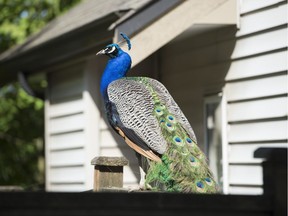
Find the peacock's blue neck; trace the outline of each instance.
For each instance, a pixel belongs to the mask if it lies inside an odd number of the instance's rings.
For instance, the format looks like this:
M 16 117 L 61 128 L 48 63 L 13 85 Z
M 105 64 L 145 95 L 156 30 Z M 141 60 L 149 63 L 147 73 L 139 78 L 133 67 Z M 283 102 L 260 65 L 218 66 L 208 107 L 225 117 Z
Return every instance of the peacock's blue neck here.
M 131 58 L 129 54 L 121 50 L 120 51 L 116 57 L 112 58 L 110 58 L 107 64 L 101 79 L 100 88 L 101 93 L 105 101 L 108 100 L 107 91 L 108 85 L 112 82 L 118 79 L 125 77 L 127 73 L 131 66 Z

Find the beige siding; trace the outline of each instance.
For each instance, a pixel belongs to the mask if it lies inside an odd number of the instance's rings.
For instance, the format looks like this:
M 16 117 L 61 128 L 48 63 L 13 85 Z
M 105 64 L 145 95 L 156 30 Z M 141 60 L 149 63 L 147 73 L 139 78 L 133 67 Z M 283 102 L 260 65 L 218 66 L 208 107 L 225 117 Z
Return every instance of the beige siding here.
M 234 144 L 229 146 L 229 162 L 235 164 L 239 164 L 243 163 L 248 164 L 258 164 L 264 160 L 260 159 L 255 159 L 254 156 L 254 152 L 259 148 L 264 146 L 267 147 L 283 147 L 287 146 L 287 143 L 283 142 L 282 143 L 280 142 L 272 142 L 270 143 L 256 143 L 258 144 L 252 143 L 246 143 L 245 145 L 241 144 Z
M 86 189 L 85 180 L 86 176 L 85 171 L 86 162 L 85 155 L 85 127 L 84 102 L 82 94 L 84 86 L 83 75 L 81 72 L 82 65 L 62 69 L 56 72 L 52 72 L 48 74 L 49 85 L 49 89 L 47 93 L 48 100 L 46 102 L 45 112 L 46 124 L 46 189 L 49 191 L 82 191 Z
M 259 0 L 255 1 L 247 0 L 241 0 L 240 4 L 241 4 L 240 10 L 240 14 L 244 14 L 250 12 L 252 12 L 256 10 L 262 9 L 266 7 L 272 6 L 281 2 L 283 2 L 283 0 Z
M 272 0 L 266 1 L 256 1 L 242 0 L 240 6 L 240 28 L 236 35 L 237 39 L 234 50 L 231 56 L 232 60 L 226 79 L 225 93 L 227 100 L 227 117 L 228 125 L 227 129 L 228 151 L 228 174 L 225 187 L 225 192 L 229 193 L 262 194 L 262 174 L 261 159 L 255 159 L 253 156 L 254 151 L 260 147 L 287 147 L 288 132 L 287 123 L 287 26 L 287 4 L 283 1 Z
M 112 129 L 108 128 L 104 129 L 100 129 L 100 141 L 101 145 L 100 152 L 100 156 L 123 156 L 127 158 L 129 162 L 129 165 L 124 167 L 124 173 L 123 180 L 124 186 L 125 188 L 129 187 L 133 187 L 135 188 L 138 186 L 140 175 L 139 167 L 134 150 L 129 147 Z
M 287 74 L 281 75 L 277 75 L 269 77 L 261 78 L 256 78 L 251 80 L 234 82 L 228 83 L 226 86 L 227 96 L 227 100 L 232 101 L 246 100 L 251 99 L 255 99 L 263 97 L 271 97 L 281 95 L 286 93 L 287 91 Z
M 183 39 L 179 38 L 165 47 L 160 52 L 160 60 L 161 80 L 170 92 L 190 122 L 194 130 L 201 148 L 204 149 L 204 122 L 203 118 L 204 114 L 204 97 L 208 95 L 215 94 L 222 91 L 224 84 L 224 79 L 230 66 L 229 60 L 235 44 L 234 37 L 236 31 L 234 26 L 229 27 L 224 27 L 199 34 L 193 37 L 188 37 Z
M 263 10 L 256 13 L 253 13 L 248 16 L 244 16 L 241 18 L 241 22 L 239 31 L 237 32 L 237 36 L 241 36 L 249 34 L 279 26 L 286 24 L 287 24 L 287 16 L 286 18 L 287 10 L 286 5 L 281 5 L 272 8 L 268 10 Z
M 287 70 L 287 51 L 285 50 L 283 51 L 275 52 L 263 55 L 246 58 L 233 61 L 233 63 L 230 67 L 229 72 L 226 77 L 226 81 L 231 81 L 243 78 L 248 78 L 257 76 L 262 75 L 267 75 Z M 270 63 L 273 62 L 273 64 Z
M 286 97 L 277 97 L 275 98 L 271 98 L 267 99 L 259 100 L 248 101 L 240 103 L 234 103 L 228 104 L 228 108 L 229 112 L 228 120 L 229 122 L 242 121 L 272 118 L 279 118 L 287 116 L 288 108 L 287 101 Z
M 273 141 L 277 141 L 286 140 L 287 138 L 287 121 L 286 119 L 284 120 L 280 120 L 262 121 L 256 122 L 238 123 L 230 124 L 230 126 L 228 130 L 228 141 L 231 143 L 252 142 Z
M 234 59 L 243 58 L 251 55 L 255 55 L 273 51 L 278 49 L 282 49 L 286 47 L 287 45 L 287 34 L 287 30 L 284 25 L 284 27 L 282 28 L 273 30 L 266 32 L 262 32 L 255 35 L 251 35 L 244 37 L 242 37 L 238 39 L 233 52 L 232 57 Z
M 82 191 L 92 189 L 93 185 L 93 166 L 89 163 L 95 156 L 125 156 L 129 161 L 129 166 L 124 168 L 124 187 L 137 187 L 139 179 L 139 169 L 135 154 L 111 128 L 106 123 L 101 117 L 104 113 L 103 103 L 99 91 L 99 80 L 107 59 L 105 58 L 96 58 L 94 56 L 80 63 L 73 64 L 53 71 L 48 74 L 49 84 L 49 89 L 47 93 L 46 109 L 45 113 L 46 119 L 46 179 L 46 189 L 49 191 Z M 143 65 L 139 70 L 140 72 L 148 68 Z

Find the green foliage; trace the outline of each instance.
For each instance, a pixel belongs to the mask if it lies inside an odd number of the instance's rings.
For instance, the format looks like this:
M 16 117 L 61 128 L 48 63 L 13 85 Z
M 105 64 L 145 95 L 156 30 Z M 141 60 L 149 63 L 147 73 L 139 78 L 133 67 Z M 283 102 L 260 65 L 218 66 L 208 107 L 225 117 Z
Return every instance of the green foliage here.
M 0 143 L 1 147 L 0 156 L 0 185 L 9 185 L 13 184 L 25 186 L 43 183 L 43 170 L 39 169 L 39 161 L 43 155 L 43 138 L 44 130 L 43 101 L 39 99 L 36 99 L 28 95 L 16 84 L 12 84 L 2 88 L 0 92 L 1 101 L 0 106 Z
M 26 188 L 34 188 L 44 184 L 44 164 L 43 160 L 44 156 L 44 105 L 42 100 L 29 96 L 25 92 L 18 84 L 14 83 L 0 88 L 0 185 L 20 185 Z M 81 0 L 0 0 L 0 6 L 1 10 L 0 17 L 0 53 L 1 53 L 13 46 L 22 42 L 30 35 L 37 32 L 50 21 L 67 10 Z M 41 88 L 43 92 L 46 81 L 42 79 L 35 79 L 38 81 L 30 83 L 32 87 L 38 91 Z M 0 72 L 5 74 L 5 71 Z
M 29 35 L 38 31 L 48 22 L 50 21 L 60 14 L 64 12 L 72 6 L 79 2 L 81 0 L 0 0 L 0 6 L 1 10 L 0 17 L 0 53 L 4 51 L 15 44 L 18 44 L 24 41 Z

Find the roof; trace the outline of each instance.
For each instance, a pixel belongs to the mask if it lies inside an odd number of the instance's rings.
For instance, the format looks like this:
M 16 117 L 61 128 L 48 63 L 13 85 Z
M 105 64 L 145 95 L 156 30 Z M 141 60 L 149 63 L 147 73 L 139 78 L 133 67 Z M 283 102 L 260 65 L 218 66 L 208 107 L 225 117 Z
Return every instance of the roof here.
M 133 57 L 134 66 L 169 42 L 192 26 L 196 23 L 218 23 L 231 24 L 236 21 L 232 12 L 229 18 L 218 15 L 225 14 L 230 10 L 234 11 L 236 1 L 226 0 L 190 0 L 188 1 L 180 0 L 94 0 L 86 0 L 63 15 L 51 22 L 38 33 L 30 37 L 22 44 L 11 49 L 0 55 L 0 85 L 15 80 L 19 71 L 28 74 L 43 72 L 48 72 L 55 66 L 63 63 L 79 61 L 82 58 L 92 55 L 105 44 L 110 43 L 113 39 L 117 41 L 118 32 L 124 32 L 130 36 L 131 40 L 134 44 L 139 44 L 130 53 Z
M 20 71 L 27 74 L 42 71 L 56 64 L 64 61 L 68 59 L 77 58 L 84 54 L 92 53 L 102 45 L 112 40 L 114 33 L 109 27 L 123 17 L 130 16 L 140 10 L 158 1 L 146 0 L 85 0 L 64 14 L 51 21 L 39 32 L 31 36 L 22 44 L 13 47 L 0 55 L 0 85 L 10 82 L 17 79 L 17 73 Z
M 116 0 L 85 0 L 84 2 L 73 8 L 69 11 L 63 15 L 55 19 L 46 25 L 41 31 L 30 37 L 22 44 L 15 47 L 7 51 L 0 55 L 0 61 L 6 60 L 38 46 L 39 45 L 59 37 L 76 29 L 82 27 L 102 18 L 112 13 L 116 13 L 120 17 L 122 13 L 132 12 L 137 10 L 148 4 L 151 0 Z

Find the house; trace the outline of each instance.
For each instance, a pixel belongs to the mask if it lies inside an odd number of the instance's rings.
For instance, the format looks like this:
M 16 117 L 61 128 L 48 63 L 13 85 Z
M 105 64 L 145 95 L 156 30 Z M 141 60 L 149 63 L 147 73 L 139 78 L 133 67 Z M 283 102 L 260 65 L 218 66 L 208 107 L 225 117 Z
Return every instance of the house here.
M 31 37 L 23 44 L 7 51 L 0 56 L 0 85 L 16 79 L 19 71 L 27 78 L 41 74 L 47 78 L 48 86 L 45 95 L 45 115 L 46 187 L 47 191 L 84 191 L 92 188 L 93 168 L 90 164 L 92 158 L 99 155 L 112 156 L 124 156 L 129 159 L 130 165 L 124 169 L 124 187 L 136 186 L 139 179 L 139 171 L 134 153 L 107 125 L 99 92 L 99 80 L 108 58 L 96 57 L 95 53 L 113 41 L 120 41 L 119 32 L 124 32 L 131 37 L 133 66 L 130 76 L 148 76 L 158 79 L 166 86 L 189 120 L 196 134 L 201 147 L 209 157 L 211 166 L 225 194 L 262 194 L 262 175 L 261 160 L 252 158 L 254 151 L 260 147 L 287 147 L 287 2 L 283 0 L 200 0 L 161 0 L 157 1 L 145 0 L 93 0 L 83 2 L 67 13 L 48 24 L 41 32 Z

